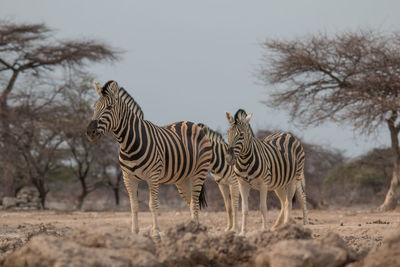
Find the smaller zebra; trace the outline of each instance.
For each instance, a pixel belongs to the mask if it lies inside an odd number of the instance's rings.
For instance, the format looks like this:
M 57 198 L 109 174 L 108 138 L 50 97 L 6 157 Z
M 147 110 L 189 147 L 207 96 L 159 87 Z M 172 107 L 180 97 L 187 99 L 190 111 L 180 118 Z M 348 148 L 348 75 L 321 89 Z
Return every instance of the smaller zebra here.
M 240 108 L 236 113 L 234 117 L 227 112 L 226 116 L 230 126 L 228 133 L 228 147 L 226 158 L 228 164 L 234 165 L 234 171 L 238 177 L 240 194 L 242 199 L 242 225 L 241 234 L 245 235 L 247 231 L 248 199 L 250 187 L 260 191 L 260 208 L 262 216 L 262 228 L 266 230 L 267 195 L 267 191 L 274 190 L 279 198 L 281 205 L 281 211 L 273 227 L 273 229 L 278 227 L 288 222 L 292 206 L 292 200 L 296 191 L 301 204 L 303 208 L 303 218 L 304 224 L 308 224 L 308 218 L 306 204 L 304 169 L 305 156 L 303 148 L 299 140 L 288 133 L 278 133 L 268 136 L 263 140 L 256 138 L 249 123 L 253 114 L 248 114 Z
M 217 183 L 223 197 L 226 209 L 227 217 L 227 227 L 224 231 L 238 231 L 238 214 L 239 192 L 237 176 L 234 172 L 233 167 L 226 162 L 225 158 L 228 146 L 221 134 L 211 129 L 207 126 L 201 123 L 198 124 L 208 137 L 211 143 L 212 149 L 212 158 L 210 166 L 210 171 L 211 175 Z

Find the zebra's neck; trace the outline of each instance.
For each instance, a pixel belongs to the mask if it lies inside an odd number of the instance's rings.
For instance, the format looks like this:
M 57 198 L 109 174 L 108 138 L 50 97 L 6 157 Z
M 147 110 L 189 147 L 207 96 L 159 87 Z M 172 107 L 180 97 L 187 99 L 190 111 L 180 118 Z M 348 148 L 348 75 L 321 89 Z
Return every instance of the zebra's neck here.
M 115 118 L 119 122 L 115 124 L 119 125 L 113 131 L 114 136 L 120 145 L 120 150 L 128 152 L 138 141 L 136 139 L 138 138 L 140 131 L 144 128 L 143 113 L 140 107 L 133 98 L 129 95 L 127 91 L 120 87 L 119 92 L 119 112 L 115 116 Z
M 120 103 L 124 105 L 126 108 L 126 110 L 130 110 L 131 111 L 142 120 L 144 119 L 144 115 L 142 110 L 140 106 L 133 98 L 123 87 L 119 88 L 119 97 Z
M 251 136 L 249 141 L 248 144 L 239 155 L 239 162 L 242 167 L 245 165 L 249 164 L 249 162 L 254 160 L 256 155 L 254 154 L 258 153 L 257 151 L 263 150 L 267 149 L 264 143 L 260 140 L 255 137 Z M 265 163 L 269 164 L 268 162 Z M 257 159 L 260 160 L 262 159 Z
M 141 157 L 143 153 L 145 147 L 152 141 L 149 136 L 149 132 L 154 125 L 150 122 L 143 120 L 137 116 L 131 111 L 130 111 L 125 114 L 123 119 L 120 124 L 121 126 L 118 132 L 114 132 L 114 136 L 120 145 L 120 152 L 126 155 L 129 155 L 132 159 Z

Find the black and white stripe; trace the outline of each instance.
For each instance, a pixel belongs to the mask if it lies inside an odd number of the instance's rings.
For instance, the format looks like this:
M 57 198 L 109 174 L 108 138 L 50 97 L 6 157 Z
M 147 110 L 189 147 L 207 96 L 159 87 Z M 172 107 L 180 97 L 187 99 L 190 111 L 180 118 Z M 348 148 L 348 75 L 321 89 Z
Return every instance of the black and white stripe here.
M 190 206 L 192 220 L 198 220 L 198 212 L 199 206 L 205 203 L 203 184 L 208 171 L 212 155 L 211 145 L 207 137 L 198 125 L 188 121 L 177 122 L 166 126 L 160 127 L 148 121 L 143 119 L 143 113 L 139 106 L 125 90 L 119 87 L 115 81 L 109 81 L 102 87 L 96 82 L 95 87 L 100 97 L 95 105 L 93 118 L 87 129 L 87 134 L 90 140 L 94 141 L 109 131 L 120 144 L 120 153 L 119 158 L 124 177 L 124 181 L 130 197 L 132 212 L 132 232 L 139 232 L 137 219 L 138 207 L 137 193 L 139 180 L 144 180 L 148 183 L 150 192 L 149 206 L 153 217 L 153 235 L 159 238 L 159 229 L 157 220 L 158 198 L 158 185 L 164 183 L 176 185 L 180 194 Z
M 237 217 L 238 211 L 239 195 L 238 180 L 233 168 L 234 167 L 226 163 L 227 144 L 224 140 L 221 134 L 211 129 L 207 126 L 201 123 L 197 125 L 199 125 L 208 137 L 210 140 L 212 148 L 212 158 L 210 166 L 210 171 L 211 175 L 217 183 L 223 197 L 226 209 L 227 215 L 227 226 L 226 231 L 237 231 L 238 229 Z
M 297 189 L 300 201 L 303 207 L 304 224 L 308 223 L 308 218 L 306 206 L 305 193 L 304 165 L 305 157 L 304 151 L 300 141 L 289 133 L 277 133 L 269 136 L 263 140 L 260 140 L 255 137 L 249 124 L 252 114 L 246 114 L 245 110 L 239 109 L 233 117 L 227 112 L 227 118 L 231 125 L 228 131 L 228 145 L 227 162 L 234 165 L 235 172 L 239 177 L 239 187 L 242 198 L 242 234 L 246 234 L 247 228 L 248 198 L 250 187 L 260 191 L 260 207 L 263 218 L 263 228 L 266 228 L 266 199 L 268 190 L 274 190 L 280 199 L 281 205 L 281 212 L 273 227 L 273 229 L 288 221 L 292 206 L 292 199 Z

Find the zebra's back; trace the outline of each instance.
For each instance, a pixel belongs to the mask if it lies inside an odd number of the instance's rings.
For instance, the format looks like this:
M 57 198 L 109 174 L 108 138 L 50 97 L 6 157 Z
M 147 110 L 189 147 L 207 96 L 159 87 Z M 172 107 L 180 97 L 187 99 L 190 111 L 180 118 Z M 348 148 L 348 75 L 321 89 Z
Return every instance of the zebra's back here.
M 160 148 L 162 154 L 163 170 L 160 176 L 161 178 L 160 183 L 175 183 L 182 178 L 196 176 L 199 172 L 203 172 L 208 169 L 211 159 L 211 145 L 207 137 L 196 124 L 188 121 L 183 121 L 164 126 L 160 129 L 163 134 L 160 135 L 161 142 L 164 146 Z
M 269 188 L 274 189 L 279 188 L 288 184 L 295 178 L 300 179 L 300 175 L 303 170 L 305 156 L 303 148 L 299 140 L 291 134 L 282 132 L 280 132 L 267 136 L 263 141 L 266 147 L 266 151 L 268 155 L 270 177 L 267 181 Z
M 142 176 L 150 176 L 156 173 L 159 178 L 159 183 L 176 183 L 182 179 L 195 176 L 202 172 L 207 172 L 211 159 L 211 146 L 209 140 L 197 125 L 191 122 L 185 121 L 178 122 L 161 127 L 155 125 L 145 120 L 143 125 L 137 128 L 140 137 L 142 149 L 138 148 L 139 153 L 125 153 L 121 152 L 120 156 L 121 166 L 130 165 L 129 171 L 134 172 L 138 178 L 145 178 Z

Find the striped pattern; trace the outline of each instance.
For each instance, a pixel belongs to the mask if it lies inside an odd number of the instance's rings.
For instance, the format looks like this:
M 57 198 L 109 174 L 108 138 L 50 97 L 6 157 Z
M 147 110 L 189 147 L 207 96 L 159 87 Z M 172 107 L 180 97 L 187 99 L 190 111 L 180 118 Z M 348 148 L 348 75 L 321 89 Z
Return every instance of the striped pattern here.
M 211 175 L 217 183 L 223 197 L 226 209 L 227 215 L 227 226 L 226 231 L 237 231 L 238 229 L 237 217 L 238 211 L 239 193 L 238 182 L 237 177 L 234 171 L 233 167 L 226 162 L 225 158 L 227 151 L 227 144 L 224 140 L 221 134 L 211 129 L 207 126 L 201 123 L 197 124 L 199 125 L 208 137 L 210 140 L 212 148 L 212 158 L 210 166 L 210 171 Z
M 159 229 L 157 221 L 158 197 L 158 185 L 164 183 L 176 185 L 180 194 L 190 206 L 192 219 L 198 220 L 198 207 L 205 202 L 203 184 L 208 171 L 212 155 L 210 142 L 200 127 L 191 122 L 183 121 L 160 127 L 148 121 L 143 119 L 143 113 L 139 106 L 127 92 L 118 86 L 116 82 L 110 81 L 100 88 L 99 84 L 94 84 L 100 97 L 96 103 L 92 122 L 88 127 L 88 138 L 94 140 L 110 131 L 120 144 L 120 152 L 119 159 L 124 176 L 124 180 L 131 200 L 132 216 L 132 231 L 138 232 L 137 217 L 138 207 L 137 194 L 138 182 L 143 179 L 148 183 L 150 192 L 149 206 L 153 216 L 153 235 L 159 238 Z
M 248 153 L 247 155 L 238 157 L 235 165 L 238 175 L 251 183 L 259 178 L 261 178 L 263 182 L 271 191 L 291 183 L 297 176 L 299 179 L 301 173 L 304 168 L 304 152 L 300 142 L 291 135 L 287 133 L 280 132 L 267 137 L 262 141 L 252 136 L 251 149 L 252 153 Z
M 308 223 L 308 218 L 306 206 L 304 187 L 305 187 L 304 172 L 304 168 L 305 156 L 303 148 L 299 140 L 290 134 L 281 132 L 269 136 L 262 140 L 257 139 L 254 135 L 249 122 L 252 115 L 248 115 L 245 111 L 240 109 L 236 113 L 234 118 L 227 113 L 228 120 L 231 124 L 228 134 L 228 140 L 229 146 L 228 150 L 227 161 L 235 166 L 235 171 L 239 178 L 239 186 L 242 197 L 242 202 L 247 201 L 249 189 L 251 187 L 260 191 L 260 206 L 263 217 L 263 228 L 266 228 L 266 201 L 267 191 L 274 190 L 281 202 L 281 212 L 273 227 L 275 228 L 288 221 L 290 214 L 293 196 L 297 190 L 300 201 L 303 207 L 303 213 L 304 223 Z M 247 225 L 247 219 L 242 217 L 242 233 L 245 234 Z M 242 208 L 246 209 L 247 203 L 242 203 Z M 243 211 L 242 215 L 246 217 L 247 211 Z

